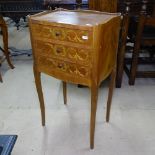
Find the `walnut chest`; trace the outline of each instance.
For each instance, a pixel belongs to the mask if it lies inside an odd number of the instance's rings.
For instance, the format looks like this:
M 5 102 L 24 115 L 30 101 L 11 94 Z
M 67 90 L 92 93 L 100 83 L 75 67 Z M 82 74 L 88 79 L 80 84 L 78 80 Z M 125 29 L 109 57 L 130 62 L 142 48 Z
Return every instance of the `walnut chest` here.
M 91 120 L 90 138 L 91 148 L 93 148 L 94 139 L 95 119 L 98 87 L 103 80 L 113 73 L 115 73 L 116 65 L 116 58 L 118 42 L 118 38 L 120 22 L 120 14 L 105 13 L 94 11 L 78 11 L 58 10 L 53 11 L 46 11 L 29 17 L 29 22 L 31 38 L 34 60 L 34 72 L 36 83 L 38 93 L 41 107 L 42 117 L 42 123 L 44 126 L 45 122 L 43 97 L 42 93 L 40 79 L 40 73 L 42 72 L 52 76 L 63 81 L 64 91 L 64 100 L 66 104 L 66 82 L 70 82 L 85 85 L 91 87 L 91 99 L 92 103 Z

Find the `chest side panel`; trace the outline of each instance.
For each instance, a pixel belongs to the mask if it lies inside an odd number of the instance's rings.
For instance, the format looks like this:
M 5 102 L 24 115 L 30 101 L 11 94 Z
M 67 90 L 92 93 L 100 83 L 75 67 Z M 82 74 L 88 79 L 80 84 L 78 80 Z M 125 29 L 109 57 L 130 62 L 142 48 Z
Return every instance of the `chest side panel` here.
M 114 67 L 116 67 L 116 61 L 118 45 L 119 34 L 120 26 L 120 17 L 117 17 L 112 19 L 107 23 L 105 24 L 100 26 L 99 29 L 98 33 L 100 33 L 99 38 L 100 45 L 99 50 L 99 54 L 98 69 L 99 75 L 98 79 L 99 83 L 107 77 L 111 72 Z

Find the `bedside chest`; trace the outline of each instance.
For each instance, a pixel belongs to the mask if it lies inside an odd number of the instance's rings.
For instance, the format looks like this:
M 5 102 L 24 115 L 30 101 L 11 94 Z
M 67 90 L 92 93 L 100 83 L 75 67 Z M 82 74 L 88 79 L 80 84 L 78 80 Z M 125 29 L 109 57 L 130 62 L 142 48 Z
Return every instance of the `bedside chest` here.
M 64 102 L 66 105 L 66 83 L 68 82 L 85 85 L 91 88 L 91 107 L 90 130 L 90 148 L 94 148 L 94 140 L 95 124 L 97 104 L 98 92 L 98 88 L 101 82 L 105 79 L 111 74 L 111 79 L 109 88 L 109 92 L 107 104 L 107 114 L 106 118 L 107 122 L 109 121 L 110 109 L 115 78 L 116 66 L 116 59 L 118 42 L 120 23 L 120 14 L 105 13 L 94 11 L 78 11 L 59 10 L 61 9 L 53 11 L 46 11 L 29 17 L 29 21 L 31 40 L 34 59 L 34 74 L 36 86 L 40 103 L 41 112 L 42 120 L 42 125 L 45 126 L 45 109 L 43 95 L 42 91 L 40 73 L 42 72 L 52 76 L 63 81 L 63 88 Z

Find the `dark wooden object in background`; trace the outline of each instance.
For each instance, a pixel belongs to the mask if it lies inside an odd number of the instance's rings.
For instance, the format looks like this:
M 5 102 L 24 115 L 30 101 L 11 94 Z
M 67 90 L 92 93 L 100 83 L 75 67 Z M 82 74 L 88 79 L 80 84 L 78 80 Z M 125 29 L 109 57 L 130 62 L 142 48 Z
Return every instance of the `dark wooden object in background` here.
M 27 14 L 32 14 L 40 12 L 44 10 L 43 0 L 0 0 L 0 13 L 2 16 L 9 17 L 16 23 L 17 29 L 19 29 L 19 22 L 21 17 L 23 17 L 25 20 L 25 16 L 29 15 Z
M 124 9 L 126 4 L 128 3 L 129 4 L 130 2 L 130 16 L 132 16 L 139 15 L 139 14 L 141 10 L 142 0 L 118 0 L 118 4 L 117 7 L 118 9 L 116 10 L 122 13 L 126 10 Z M 147 10 L 148 14 L 152 14 L 153 10 L 153 8 L 154 0 L 146 0 L 148 1 Z
M 76 0 L 67 0 L 53 1 L 50 2 L 49 0 L 46 0 L 45 4 L 45 8 L 49 10 L 54 10 L 56 8 L 62 8 L 71 10 L 76 9 L 88 9 L 88 1 Z
M 89 9 L 94 10 L 108 12 L 114 12 L 112 13 L 117 12 L 117 0 L 109 0 L 111 1 L 107 0 L 89 0 Z
M 25 20 L 25 16 L 29 15 L 30 14 L 34 14 L 40 12 L 44 10 L 54 9 L 59 7 L 67 9 L 88 8 L 88 3 L 84 2 L 83 4 L 82 1 L 83 0 L 76 0 L 76 3 L 71 0 L 69 1 L 63 1 L 65 0 L 59 1 L 41 0 L 0 0 L 0 13 L 2 16 L 9 17 L 16 23 L 17 29 L 19 29 L 19 24 L 20 18 L 24 18 Z
M 148 77 L 155 78 L 155 70 L 153 71 L 139 71 L 138 69 L 138 65 L 141 63 L 137 60 L 139 60 L 139 56 L 140 50 L 144 48 L 145 47 L 150 47 L 150 50 L 154 45 L 155 47 L 155 16 L 148 16 L 147 11 L 147 5 L 148 1 L 146 0 L 142 0 L 143 3 L 139 19 L 136 34 L 134 44 L 133 52 L 132 57 L 131 66 L 128 72 L 127 67 L 126 68 L 129 78 L 129 83 L 130 85 L 134 85 L 135 83 L 135 78 L 138 77 Z M 150 34 L 146 32 L 144 32 L 144 30 L 146 26 L 151 26 L 151 27 L 153 30 L 154 31 Z M 155 64 L 155 61 L 151 63 L 153 63 Z M 153 56 L 155 53 L 155 51 L 152 52 L 154 52 Z M 149 61 L 151 62 L 151 60 Z
M 123 4 L 127 5 L 126 6 L 126 12 L 122 14 L 124 15 L 123 16 L 124 28 L 121 30 L 123 30 L 121 34 L 120 35 L 120 45 L 118 53 L 118 65 L 117 70 L 116 83 L 116 87 L 119 88 L 121 87 L 123 74 L 125 62 L 131 62 L 131 60 L 127 59 L 126 60 L 128 61 L 125 61 L 125 53 L 127 49 L 126 47 L 127 40 L 127 36 L 134 35 L 135 28 L 129 27 L 129 22 L 131 27 L 132 23 L 133 22 L 129 19 L 133 19 L 131 18 L 139 16 L 142 5 L 142 1 L 138 0 L 134 1 L 133 0 L 129 0 Z M 148 3 L 146 11 L 147 11 L 147 14 L 153 14 L 154 10 L 154 1 L 152 0 L 148 0 Z M 119 1 L 119 9 L 123 12 L 122 7 L 123 6 L 122 3 L 124 1 L 120 0 Z M 129 71 L 126 70 L 127 69 L 125 66 L 125 68 L 127 75 L 129 75 Z M 129 35 L 129 31 L 131 32 Z
M 143 30 L 142 22 L 144 21 L 144 17 L 146 18 L 149 14 L 149 16 L 153 14 L 154 14 L 154 8 L 155 6 L 154 1 L 150 0 L 146 1 L 147 0 L 139 2 L 140 1 L 132 2 L 133 3 L 127 2 L 126 4 L 128 12 L 124 14 L 123 22 L 124 21 L 125 21 L 126 29 L 123 30 L 123 33 L 121 33 L 121 41 L 119 50 L 118 55 L 118 64 L 116 82 L 116 87 L 119 88 L 121 87 L 122 80 L 124 68 L 126 72 L 130 80 L 129 79 L 129 84 L 132 85 L 134 84 L 135 75 L 139 76 L 139 77 L 143 75 L 143 77 L 149 77 L 146 75 L 150 74 L 151 77 L 155 76 L 153 72 L 150 72 L 143 74 L 145 72 L 139 72 L 135 73 L 137 69 L 138 58 L 139 52 L 141 46 L 140 45 L 142 38 L 143 35 L 141 33 Z M 133 55 L 132 60 L 127 58 L 125 58 L 125 53 L 127 49 L 126 47 L 127 40 L 127 36 L 129 36 L 129 42 L 134 43 Z M 132 19 L 134 18 L 134 20 L 136 16 L 137 17 L 139 22 L 137 27 L 131 26 L 134 24 Z M 130 71 L 126 65 L 129 64 L 129 66 L 132 62 L 132 65 Z M 136 11 L 134 7 L 138 4 L 139 4 L 137 8 L 137 10 Z M 134 39 L 130 36 L 136 36 Z M 153 41 L 149 40 L 150 43 L 148 44 L 152 44 L 151 42 Z M 146 7 L 146 3 L 147 5 L 149 7 Z M 140 11 L 138 10 L 142 9 L 142 11 Z M 130 26 L 129 28 L 129 24 L 130 22 Z M 140 13 L 141 12 L 141 16 Z M 147 15 L 146 13 L 147 11 Z M 134 78 L 133 76 L 134 74 Z
M 6 59 L 11 69 L 12 68 L 13 70 L 14 67 L 11 62 L 8 49 L 8 31 L 7 26 L 2 16 L 0 14 L 0 27 L 2 32 L 3 40 L 3 47 L 5 48 L 0 47 L 0 51 L 1 49 L 4 54 L 4 58 L 3 55 L 1 59 L 0 57 L 0 66 L 2 62 Z M 2 83 L 2 78 L 0 73 L 0 80 Z
M 126 4 L 128 3 L 129 4 L 130 2 L 130 15 L 138 15 L 141 9 L 141 0 L 109 0 L 111 1 L 107 0 L 88 0 L 89 8 L 90 9 L 102 11 L 113 12 L 119 12 L 124 13 Z M 154 0 L 149 0 L 149 2 L 147 12 L 151 13 L 153 10 L 153 6 Z
M 123 13 L 123 17 L 121 25 L 120 38 L 118 51 L 117 60 L 117 67 L 116 82 L 116 88 L 120 88 L 122 83 L 123 74 L 124 70 L 124 62 L 126 47 L 128 33 L 129 21 L 129 15 L 131 2 L 127 2 L 125 8 L 125 13 Z

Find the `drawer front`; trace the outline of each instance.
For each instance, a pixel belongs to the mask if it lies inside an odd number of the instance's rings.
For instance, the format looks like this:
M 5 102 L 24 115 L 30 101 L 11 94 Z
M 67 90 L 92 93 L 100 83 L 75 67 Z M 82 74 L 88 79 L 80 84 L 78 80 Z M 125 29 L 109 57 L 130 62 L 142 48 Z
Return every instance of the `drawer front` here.
M 33 37 L 40 38 L 45 38 L 55 40 L 65 41 L 70 42 L 82 44 L 87 45 L 91 45 L 92 41 L 92 35 L 91 31 L 86 30 L 74 29 L 69 29 L 61 27 L 46 26 L 38 25 L 34 24 L 32 27 L 33 31 L 35 32 L 35 36 Z
M 85 66 L 81 66 L 67 62 L 59 60 L 54 59 L 50 59 L 46 57 L 42 56 L 38 57 L 37 56 L 36 64 L 38 68 L 41 72 L 45 72 L 51 74 L 53 74 L 53 72 L 56 76 L 60 74 L 63 74 L 68 76 L 85 78 L 89 79 L 90 77 L 90 70 L 89 68 Z
M 46 42 L 39 41 L 35 41 L 35 55 L 39 55 L 46 56 L 49 58 L 55 58 L 64 60 L 75 63 L 80 64 L 87 65 L 85 66 L 90 66 L 91 62 L 91 51 L 87 49 L 77 48 L 79 47 L 74 47 L 63 45 L 57 44 Z

